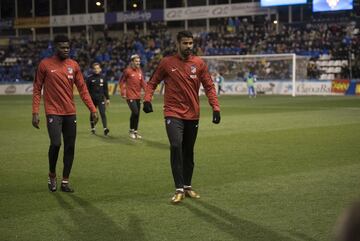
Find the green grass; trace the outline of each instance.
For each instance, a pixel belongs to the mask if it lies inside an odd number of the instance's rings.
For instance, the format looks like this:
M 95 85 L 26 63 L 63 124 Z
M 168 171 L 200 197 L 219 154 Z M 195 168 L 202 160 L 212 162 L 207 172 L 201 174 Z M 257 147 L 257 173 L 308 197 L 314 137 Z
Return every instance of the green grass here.
M 212 125 L 211 120 L 211 111 L 206 98 L 202 98 L 201 119 L 195 153 L 195 168 L 193 184 L 203 197 L 199 200 L 186 199 L 179 206 L 172 206 L 169 201 L 174 190 L 169 161 L 169 149 L 162 116 L 162 97 L 154 99 L 154 113 L 146 115 L 142 112 L 140 118 L 140 131 L 145 139 L 138 141 L 131 140 L 127 137 L 129 114 L 127 104 L 118 96 L 114 96 L 108 112 L 108 119 L 111 137 L 103 137 L 99 123 L 97 136 L 90 135 L 88 119 L 90 114 L 78 98 L 78 130 L 75 159 L 71 177 L 72 185 L 77 191 L 73 194 L 47 192 L 47 153 L 49 142 L 42 108 L 40 130 L 31 127 L 31 96 L 0 96 L 0 134 L 0 240 L 49 241 L 71 240 L 75 241 L 106 240 L 216 240 L 269 241 L 329 241 L 335 221 L 343 209 L 358 197 L 360 182 L 360 97 L 314 97 L 260 96 L 256 99 L 249 99 L 244 96 L 220 96 L 222 119 L 221 125 Z M 58 174 L 62 169 L 62 152 L 58 164 Z

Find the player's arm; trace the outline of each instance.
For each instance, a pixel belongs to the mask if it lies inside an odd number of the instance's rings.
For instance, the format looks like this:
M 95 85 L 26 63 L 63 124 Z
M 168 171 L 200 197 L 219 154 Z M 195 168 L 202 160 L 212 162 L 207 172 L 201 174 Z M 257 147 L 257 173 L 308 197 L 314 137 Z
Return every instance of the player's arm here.
M 104 77 L 104 84 L 103 89 L 104 87 L 104 93 L 106 101 L 106 105 L 109 105 L 110 104 L 110 100 L 108 86 L 108 82 L 105 76 Z
M 216 90 L 207 66 L 205 63 L 202 63 L 200 79 L 202 84 L 209 103 L 213 110 L 213 123 L 217 124 L 220 123 L 220 118 L 221 120 L 220 113 L 220 108 L 218 100 L 216 93 Z
M 46 70 L 45 65 L 41 61 L 36 72 L 33 84 L 33 90 L 32 109 L 32 124 L 35 128 L 39 129 L 39 121 L 40 123 L 39 116 L 39 109 L 41 98 L 41 92 L 44 82 L 46 74 Z
M 127 70 L 126 68 L 123 72 L 123 73 L 120 79 L 119 80 L 119 88 L 120 96 L 124 98 L 126 98 L 126 82 L 127 74 Z
M 143 110 L 146 114 L 147 113 L 153 112 L 152 104 L 151 103 L 153 95 L 154 92 L 157 86 L 164 78 L 166 72 L 163 66 L 165 61 L 163 60 L 162 60 L 157 67 L 149 81 L 147 83 L 145 89 L 144 103 L 142 104 L 144 105 Z
M 144 78 L 144 74 L 142 72 L 141 86 L 144 91 L 146 91 L 146 85 L 147 85 Z

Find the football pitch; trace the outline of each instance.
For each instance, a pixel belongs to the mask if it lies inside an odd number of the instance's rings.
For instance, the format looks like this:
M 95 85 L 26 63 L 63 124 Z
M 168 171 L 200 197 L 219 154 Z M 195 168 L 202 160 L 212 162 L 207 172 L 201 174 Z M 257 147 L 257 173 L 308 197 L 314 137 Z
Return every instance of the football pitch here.
M 47 188 L 48 161 L 47 154 L 49 143 L 42 105 L 41 111 L 40 131 L 31 126 L 31 96 L 0 96 L 1 117 L 0 122 L 0 241 L 47 241 L 170 240 L 192 240 L 291 241 L 321 241 L 330 240 L 335 222 L 341 211 L 360 196 L 360 97 L 337 96 L 325 97 L 260 96 L 256 99 L 249 99 L 245 96 L 219 96 L 222 118 L 220 125 L 211 124 L 211 110 L 205 97 L 201 97 L 201 116 L 197 141 L 195 147 L 195 168 L 192 186 L 202 195 L 200 200 L 185 199 L 181 204 L 174 206 L 169 202 L 174 190 L 169 161 L 169 148 L 162 115 L 162 96 L 156 96 L 153 105 L 155 113 L 147 114 L 141 111 L 139 128 L 144 140 L 131 140 L 128 135 L 130 113 L 126 102 L 118 96 L 113 96 L 107 113 L 110 136 L 104 138 L 100 120 L 97 126 L 97 135 L 90 135 L 89 112 L 77 96 L 77 136 L 75 158 L 70 181 L 75 193 L 49 192 Z M 57 170 L 60 177 L 62 169 L 62 151 L 61 147 Z

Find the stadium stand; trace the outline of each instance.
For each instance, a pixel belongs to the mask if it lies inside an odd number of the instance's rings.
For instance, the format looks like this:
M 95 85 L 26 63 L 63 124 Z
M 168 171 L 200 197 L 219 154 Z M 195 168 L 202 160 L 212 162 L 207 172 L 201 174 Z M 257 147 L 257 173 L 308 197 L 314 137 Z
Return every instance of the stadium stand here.
M 196 55 L 235 55 L 258 54 L 293 53 L 300 55 L 310 56 L 311 60 L 307 67 L 309 79 L 322 79 L 349 78 L 349 53 L 352 52 L 352 78 L 360 78 L 360 51 L 358 47 L 360 43 L 359 24 L 359 18 L 346 18 L 341 21 L 337 19 L 326 19 L 282 24 L 276 29 L 271 21 L 255 21 L 250 17 L 223 18 L 224 24 L 219 26 L 214 30 L 208 32 L 204 31 L 196 32 Z M 142 58 L 142 64 L 147 75 L 151 74 L 160 59 L 174 51 L 173 30 L 163 22 L 153 23 L 146 36 L 135 29 L 128 34 L 111 34 L 106 30 L 94 40 L 87 42 L 84 32 L 72 39 L 71 56 L 79 62 L 85 74 L 88 73 L 91 62 L 100 62 L 109 81 L 117 80 L 132 54 L 139 54 Z M 35 67 L 41 59 L 52 54 L 52 46 L 50 41 L 31 41 L 28 37 L 20 41 L 10 41 L 9 46 L 0 48 L 0 71 L 1 81 L 6 82 L 32 81 Z M 229 28 L 229 21 L 234 28 Z

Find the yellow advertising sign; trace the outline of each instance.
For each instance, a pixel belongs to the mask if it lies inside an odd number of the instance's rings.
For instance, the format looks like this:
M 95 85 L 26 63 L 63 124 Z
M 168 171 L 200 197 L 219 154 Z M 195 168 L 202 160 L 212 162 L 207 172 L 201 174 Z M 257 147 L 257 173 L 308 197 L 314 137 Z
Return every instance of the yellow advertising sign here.
M 355 93 L 356 95 L 360 95 L 360 83 L 357 83 L 356 86 Z
M 36 28 L 49 27 L 50 23 L 50 18 L 48 17 L 33 17 L 35 18 L 29 17 L 31 18 L 16 18 L 14 24 L 14 28 Z

